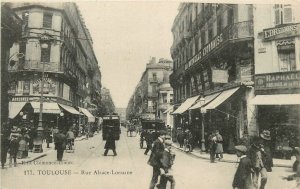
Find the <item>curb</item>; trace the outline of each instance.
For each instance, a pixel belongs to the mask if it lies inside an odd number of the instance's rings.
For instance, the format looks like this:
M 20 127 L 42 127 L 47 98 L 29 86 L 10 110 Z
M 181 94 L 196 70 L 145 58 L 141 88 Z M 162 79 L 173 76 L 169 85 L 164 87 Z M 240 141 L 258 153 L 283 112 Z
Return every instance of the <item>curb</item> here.
M 35 157 L 31 159 L 19 162 L 16 164 L 22 164 L 31 162 L 46 156 L 48 156 L 46 155 L 54 150 L 48 150 L 47 152 L 43 153 L 42 154 Z
M 187 154 L 191 155 L 200 159 L 210 160 L 210 158 L 202 156 L 198 154 L 195 153 L 197 152 L 193 152 L 189 153 L 185 152 Z M 278 164 L 274 164 L 273 167 L 281 167 L 288 168 L 292 168 L 292 165 Z M 233 163 L 239 163 L 236 161 L 223 159 L 220 161 L 218 162 Z M 182 152 L 184 152 L 184 150 L 172 144 L 172 147 Z

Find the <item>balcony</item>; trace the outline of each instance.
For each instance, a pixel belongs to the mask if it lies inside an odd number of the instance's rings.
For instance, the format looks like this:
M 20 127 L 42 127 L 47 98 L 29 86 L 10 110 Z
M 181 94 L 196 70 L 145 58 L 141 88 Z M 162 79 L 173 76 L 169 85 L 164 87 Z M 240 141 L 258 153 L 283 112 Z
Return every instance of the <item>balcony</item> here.
M 192 37 L 192 33 L 190 31 L 187 31 L 183 32 L 183 38 L 186 39 L 190 39 Z
M 149 78 L 149 83 L 152 84 L 157 84 L 158 82 L 157 78 Z
M 43 63 L 42 65 L 40 61 L 38 61 L 26 60 L 23 64 L 21 61 L 17 62 L 14 66 L 8 66 L 8 71 L 14 72 L 15 71 L 42 71 L 43 67 Z M 44 70 L 46 72 L 63 72 L 63 70 L 59 63 L 60 62 L 52 62 L 48 63 L 45 63 Z
M 253 27 L 253 21 L 246 21 L 242 22 L 236 23 L 229 27 L 228 34 L 228 39 L 232 40 L 236 39 L 240 39 L 252 37 L 254 36 Z
M 164 111 L 168 109 L 169 105 L 168 103 L 159 103 L 158 108 L 160 110 Z

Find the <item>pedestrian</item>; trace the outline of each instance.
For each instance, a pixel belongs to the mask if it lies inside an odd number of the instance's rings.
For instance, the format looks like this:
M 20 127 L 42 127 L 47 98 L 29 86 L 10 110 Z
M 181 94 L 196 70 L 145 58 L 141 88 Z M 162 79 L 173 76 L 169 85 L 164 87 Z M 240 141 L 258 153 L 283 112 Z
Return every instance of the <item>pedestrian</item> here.
M 17 155 L 19 147 L 19 141 L 20 137 L 18 132 L 16 128 L 13 128 L 10 135 L 9 150 L 9 155 L 10 153 L 9 160 L 9 166 L 12 167 L 12 158 L 14 161 L 14 165 L 16 168 L 17 164 Z
M 30 138 L 27 132 L 28 131 L 23 130 L 20 136 L 19 147 L 18 151 L 17 158 L 20 159 L 28 157 L 28 153 L 29 147 L 28 145 L 29 139 Z
M 263 161 L 265 168 L 266 168 L 267 172 L 272 172 L 273 162 L 273 154 L 271 148 L 271 140 L 270 131 L 266 130 L 264 130 L 260 135 L 260 136 L 262 140 L 262 150 L 263 148 L 262 155 Z
M 3 124 L 1 128 L 1 166 L 3 170 L 7 159 L 7 154 L 9 147 L 9 142 L 10 144 L 9 138 L 10 132 L 6 124 Z
M 59 130 L 57 126 L 52 130 L 53 140 L 55 144 L 56 141 L 56 136 L 59 132 Z
M 57 151 L 57 161 L 62 161 L 63 157 L 64 150 L 66 149 L 66 137 L 63 133 L 62 130 L 59 130 L 58 133 L 55 134 L 54 138 L 55 144 L 55 148 Z
M 215 163 L 215 154 L 217 145 L 216 140 L 217 140 L 214 132 L 210 134 L 208 138 L 209 140 L 209 145 L 210 157 L 210 161 L 211 163 Z
M 73 148 L 75 136 L 71 128 L 69 128 L 69 130 L 66 135 L 68 147 L 69 147 L 69 150 L 72 150 Z
M 50 128 L 47 126 L 46 126 L 44 131 L 45 135 L 46 142 L 47 146 L 47 148 L 50 148 L 50 143 L 52 142 L 51 129 L 52 128 Z
M 113 127 L 112 127 L 108 129 L 106 141 L 104 148 L 105 148 L 104 156 L 107 156 L 109 150 L 111 149 L 113 152 L 114 156 L 117 156 L 116 149 L 115 138 L 113 130 Z
M 295 172 L 299 171 L 300 173 L 300 170 L 297 169 L 299 169 L 300 161 L 300 147 L 295 147 L 294 152 L 294 154 L 296 158 L 294 163 L 293 164 L 293 171 Z
M 158 136 L 156 140 L 154 141 L 151 154 L 149 160 L 148 159 L 148 164 L 153 167 L 153 173 L 152 178 L 151 180 L 149 189 L 154 189 L 154 188 L 158 181 L 158 178 L 160 174 L 160 168 L 162 168 L 161 162 L 160 160 L 162 157 L 165 147 L 164 148 L 165 137 L 161 135 L 162 136 Z M 157 135 L 159 135 L 158 133 Z
M 29 136 L 29 152 L 32 152 L 34 145 L 34 143 L 33 142 L 36 135 L 36 131 L 33 125 L 32 124 L 29 128 L 28 134 Z
M 253 170 L 252 169 L 251 161 L 249 157 L 246 156 L 247 149 L 246 146 L 240 145 L 239 146 L 235 146 L 236 152 L 237 157 L 241 158 L 233 180 L 232 187 L 235 189 L 252 189 L 252 182 L 251 175 Z
M 216 138 L 216 149 L 215 154 L 216 152 L 216 158 L 219 158 L 219 162 L 223 157 L 223 139 L 219 132 L 219 130 L 216 130 L 215 134 Z
M 177 140 L 180 146 L 180 148 L 183 148 L 184 140 L 184 134 L 182 129 L 180 128 L 178 128 L 177 133 Z
M 146 132 L 145 134 L 145 138 L 147 147 L 144 153 L 146 156 L 147 154 L 150 150 L 151 150 L 153 141 L 153 132 L 152 131 L 150 132 Z
M 171 189 L 174 189 L 175 187 L 175 179 L 173 173 L 172 166 L 174 163 L 175 158 L 175 154 L 172 152 L 171 147 L 171 145 L 173 144 L 165 142 L 166 146 L 164 151 L 160 160 L 161 162 L 162 168 L 160 168 L 161 175 L 160 176 L 160 181 L 158 185 L 157 184 L 158 189 L 166 189 L 167 183 L 169 181 L 171 185 Z
M 267 182 L 267 172 L 265 166 L 263 162 L 262 152 L 263 150 L 261 146 L 260 138 L 259 137 L 255 137 L 254 136 L 253 141 L 248 151 L 248 157 L 250 158 L 252 165 L 253 171 L 254 171 L 252 175 L 253 183 L 253 187 L 256 189 L 264 189 Z M 259 186 L 258 181 L 260 175 L 261 178 L 260 187 Z

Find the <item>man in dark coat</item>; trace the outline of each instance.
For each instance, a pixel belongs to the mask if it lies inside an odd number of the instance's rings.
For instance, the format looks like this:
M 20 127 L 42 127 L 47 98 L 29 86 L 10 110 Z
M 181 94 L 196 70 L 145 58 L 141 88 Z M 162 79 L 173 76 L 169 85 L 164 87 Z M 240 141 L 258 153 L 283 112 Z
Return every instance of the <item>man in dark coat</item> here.
M 151 132 L 146 132 L 145 137 L 146 142 L 147 146 L 146 150 L 145 150 L 144 154 L 147 155 L 147 153 L 151 150 L 153 141 L 153 135 L 152 137 L 153 133 Z
M 209 137 L 209 143 L 210 157 L 210 161 L 211 163 L 215 163 L 215 154 L 217 145 L 216 141 L 217 139 L 215 133 L 211 133 L 211 135 Z
M 55 148 L 57 151 L 57 159 L 58 161 L 62 161 L 64 151 L 66 148 L 66 137 L 63 133 L 62 130 L 58 130 L 60 131 L 55 135 L 55 140 L 54 138 L 55 144 Z
M 2 169 L 3 169 L 7 159 L 7 154 L 9 146 L 10 140 L 9 142 L 9 137 L 10 133 L 8 128 L 4 123 L 1 128 L 1 163 Z
M 245 146 L 241 145 L 237 146 L 235 146 L 236 152 L 238 157 L 240 157 L 240 161 L 238 167 L 236 171 L 232 185 L 233 188 L 242 189 L 252 189 L 252 181 L 251 177 L 252 171 L 252 166 L 250 158 L 246 156 L 247 149 Z
M 12 158 L 14 161 L 14 166 L 17 166 L 17 160 L 16 160 L 19 147 L 20 134 L 14 129 L 13 129 L 10 135 L 9 152 L 10 156 L 9 157 L 9 164 L 11 168 L 12 164 Z
M 158 178 L 160 174 L 160 168 L 162 168 L 161 162 L 160 160 L 162 157 L 164 150 L 164 143 L 165 139 L 163 136 L 159 136 L 154 142 L 153 144 L 152 151 L 150 157 L 148 161 L 148 164 L 153 167 L 153 175 L 151 180 L 149 189 L 154 189 L 155 186 L 158 181 Z
M 106 144 L 105 142 L 105 147 L 104 147 L 105 149 L 104 156 L 107 156 L 108 151 L 110 148 L 113 152 L 115 157 L 116 156 L 117 156 L 116 150 L 115 139 L 113 131 L 110 129 L 109 128 L 107 135 Z
M 260 136 L 262 140 L 262 149 L 263 149 L 262 153 L 262 157 L 264 165 L 267 171 L 268 172 L 272 172 L 273 162 L 273 154 L 271 148 L 271 140 L 270 131 L 266 130 L 264 130 L 260 135 Z

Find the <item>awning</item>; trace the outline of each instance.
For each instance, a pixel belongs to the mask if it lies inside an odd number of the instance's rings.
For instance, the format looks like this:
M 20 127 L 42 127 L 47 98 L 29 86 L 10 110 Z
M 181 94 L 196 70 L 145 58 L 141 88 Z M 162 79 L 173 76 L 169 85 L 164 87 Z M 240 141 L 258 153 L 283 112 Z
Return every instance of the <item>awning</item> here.
M 211 109 L 215 109 L 217 107 L 225 101 L 236 92 L 239 88 L 239 87 L 231 89 L 223 91 L 222 91 L 220 95 L 218 96 L 213 100 L 205 106 L 204 105 L 203 110 Z
M 43 102 L 43 111 L 42 111 L 43 113 L 56 114 L 60 114 L 61 112 L 61 111 L 57 103 Z M 40 111 L 40 102 L 31 102 L 31 106 L 33 107 L 34 111 L 34 113 L 39 113 Z
M 165 111 L 162 113 L 164 114 L 168 113 L 173 110 L 174 106 L 172 106 Z
M 194 104 L 199 97 L 199 96 L 200 95 L 189 98 L 178 107 L 172 114 L 181 114 L 183 113 Z
M 22 109 L 25 106 L 26 102 L 9 102 L 9 118 L 12 119 L 16 117 Z
M 217 97 L 220 93 L 221 92 L 217 93 L 203 97 L 205 98 L 205 104 L 208 104 L 209 103 Z M 194 109 L 201 108 L 201 106 L 202 106 L 200 101 L 199 100 L 196 104 L 189 108 L 190 109 Z
M 72 114 L 80 115 L 79 114 L 81 113 L 79 112 L 74 108 L 73 107 L 61 104 L 58 105 L 63 108 L 65 110 Z
M 258 95 L 253 98 L 250 102 L 251 105 L 299 105 L 300 103 L 300 94 L 278 94 L 274 95 Z
M 81 108 L 79 107 L 80 112 L 81 112 L 88 117 L 88 122 L 95 122 L 95 118 L 87 109 L 83 108 Z

